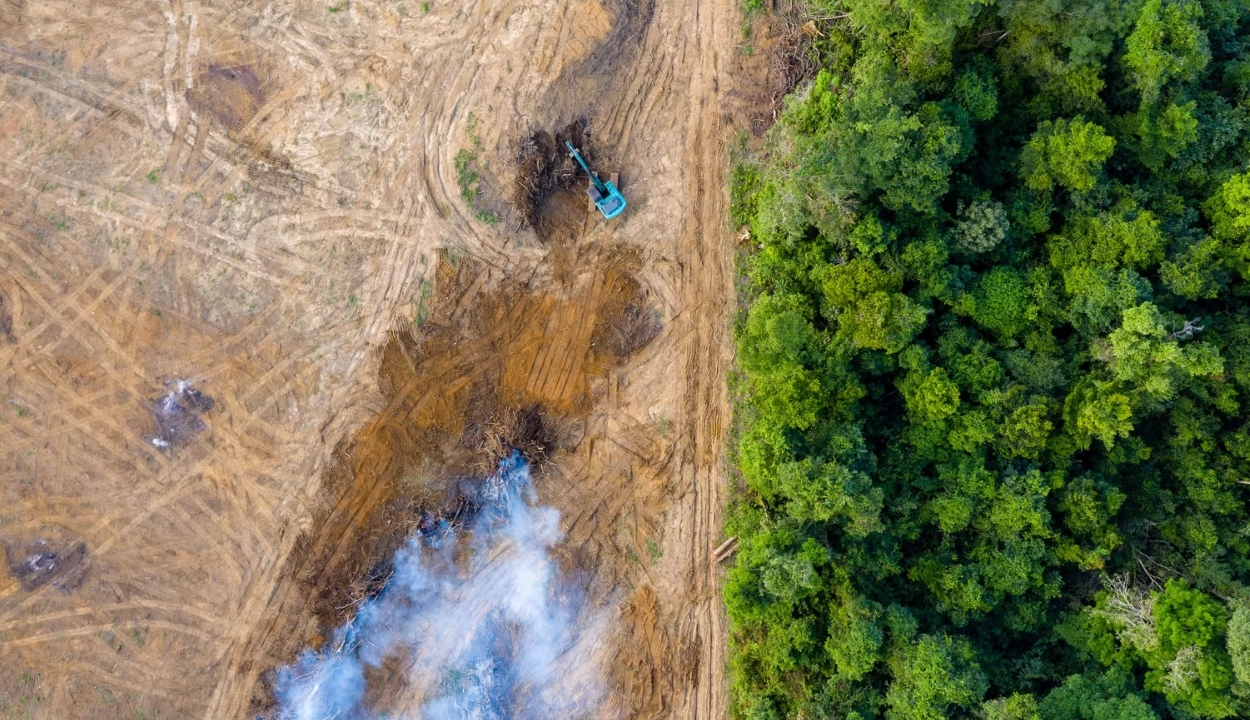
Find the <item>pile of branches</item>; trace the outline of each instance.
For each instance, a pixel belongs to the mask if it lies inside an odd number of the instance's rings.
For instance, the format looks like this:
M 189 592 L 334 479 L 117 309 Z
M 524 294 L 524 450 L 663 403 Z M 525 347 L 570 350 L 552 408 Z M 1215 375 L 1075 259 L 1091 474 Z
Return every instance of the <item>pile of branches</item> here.
M 558 191 L 570 188 L 579 183 L 579 175 L 584 175 L 579 166 L 571 159 L 565 147 L 565 142 L 570 140 L 585 156 L 587 152 L 588 134 L 585 128 L 585 121 L 575 121 L 553 134 L 545 130 L 536 130 L 522 143 L 517 159 L 518 167 L 513 194 L 513 202 L 520 211 L 524 222 L 531 227 L 542 230 L 542 208 L 545 201 Z
M 813 42 L 824 35 L 820 27 L 821 21 L 809 17 L 792 7 L 775 15 L 780 38 L 769 60 L 769 84 L 771 91 L 770 104 L 773 109 L 773 119 L 775 123 L 785 97 L 801 84 L 814 78 L 820 67 L 813 49 Z

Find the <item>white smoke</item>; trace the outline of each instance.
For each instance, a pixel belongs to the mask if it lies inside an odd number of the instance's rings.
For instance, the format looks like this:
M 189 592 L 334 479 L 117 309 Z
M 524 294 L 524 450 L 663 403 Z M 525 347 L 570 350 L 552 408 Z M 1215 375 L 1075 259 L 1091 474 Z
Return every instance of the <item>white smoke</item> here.
M 481 487 L 481 508 L 467 537 L 458 537 L 444 525 L 438 531 L 415 534 L 394 558 L 394 574 L 381 594 L 363 606 L 352 621 L 338 630 L 322 652 L 305 652 L 294 665 L 279 670 L 277 688 L 280 720 L 347 720 L 417 718 L 436 720 L 488 720 L 508 718 L 576 718 L 593 713 L 604 692 L 593 659 L 601 636 L 602 618 L 590 616 L 577 587 L 563 579 L 549 549 L 561 538 L 556 510 L 529 504 L 534 500 L 528 465 L 514 452 Z M 376 712 L 364 706 L 367 666 L 378 667 L 389 658 L 399 658 L 403 691 Z M 469 560 L 454 561 L 468 551 Z

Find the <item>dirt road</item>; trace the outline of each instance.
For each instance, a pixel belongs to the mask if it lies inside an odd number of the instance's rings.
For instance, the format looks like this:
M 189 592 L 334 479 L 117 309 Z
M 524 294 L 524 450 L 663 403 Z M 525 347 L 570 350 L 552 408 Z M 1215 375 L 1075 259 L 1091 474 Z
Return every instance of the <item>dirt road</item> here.
M 733 295 L 725 177 L 740 18 L 736 0 L 377 0 L 241 2 L 4 0 L 0 8 L 0 529 L 11 565 L 44 551 L 49 569 L 0 576 L 0 717 L 242 717 L 265 707 L 267 672 L 326 631 L 327 583 L 372 531 L 370 521 L 415 471 L 457 472 L 446 448 L 465 445 L 466 421 L 488 385 L 496 407 L 539 406 L 563 431 L 539 494 L 561 510 L 571 558 L 594 574 L 599 601 L 620 608 L 604 667 L 613 689 L 602 716 L 723 718 L 724 619 L 710 553 L 720 542 L 725 385 Z M 541 242 L 509 205 L 516 155 L 525 136 L 585 119 L 601 162 L 621 170 L 631 210 L 612 225 L 590 220 L 570 239 Z M 214 401 L 171 447 L 164 447 L 152 413 L 181 378 Z M 660 333 L 642 347 L 608 353 L 602 345 L 614 319 L 635 305 L 654 313 Z

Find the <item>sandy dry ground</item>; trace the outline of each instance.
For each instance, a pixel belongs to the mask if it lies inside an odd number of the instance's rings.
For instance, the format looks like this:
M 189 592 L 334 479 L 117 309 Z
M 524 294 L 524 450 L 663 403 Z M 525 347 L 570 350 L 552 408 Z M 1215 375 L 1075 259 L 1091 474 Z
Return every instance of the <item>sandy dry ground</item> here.
M 606 656 L 612 692 L 603 716 L 722 718 L 725 624 L 711 551 L 720 543 L 734 233 L 725 225 L 727 146 L 733 141 L 740 20 L 736 0 L 384 0 L 243 2 L 0 0 L 0 502 L 0 534 L 14 558 L 42 539 L 64 565 L 36 586 L 0 572 L 0 718 L 241 718 L 265 709 L 268 671 L 323 634 L 343 603 L 336 588 L 387 542 L 370 523 L 395 517 L 405 478 L 458 473 L 455 449 L 490 441 L 470 422 L 541 404 L 560 441 L 538 486 L 543 500 L 561 509 L 570 564 L 592 571 L 598 599 L 619 608 Z M 512 166 L 523 137 L 585 118 L 602 162 L 620 170 L 631 210 L 613 224 L 588 220 L 574 237 L 543 243 L 509 209 Z M 153 446 L 151 406 L 180 377 L 214 398 L 202 432 L 168 450 Z M 612 353 L 603 346 L 628 306 L 654 313 L 660 333 L 642 348 Z M 483 181 L 479 205 L 503 217 L 495 226 L 479 221 L 457 187 L 456 155 L 474 147 Z

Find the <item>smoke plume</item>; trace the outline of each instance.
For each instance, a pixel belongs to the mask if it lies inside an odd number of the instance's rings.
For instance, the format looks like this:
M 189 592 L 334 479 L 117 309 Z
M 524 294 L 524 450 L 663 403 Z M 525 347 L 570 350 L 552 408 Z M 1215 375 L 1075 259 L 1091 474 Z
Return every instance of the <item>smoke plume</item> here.
M 478 486 L 479 511 L 468 532 L 459 535 L 444 524 L 415 533 L 394 557 L 394 573 L 383 592 L 360 608 L 353 620 L 337 630 L 321 652 L 306 651 L 295 664 L 278 671 L 277 694 L 280 720 L 344 720 L 426 718 L 430 720 L 528 718 L 576 718 L 592 714 L 603 694 L 593 658 L 601 634 L 602 620 L 589 612 L 579 589 L 562 577 L 549 549 L 560 539 L 557 511 L 536 505 L 527 463 L 515 452 L 501 463 L 497 472 Z M 384 709 L 367 708 L 366 667 L 380 667 L 386 660 L 398 660 L 403 686 L 386 700 Z

